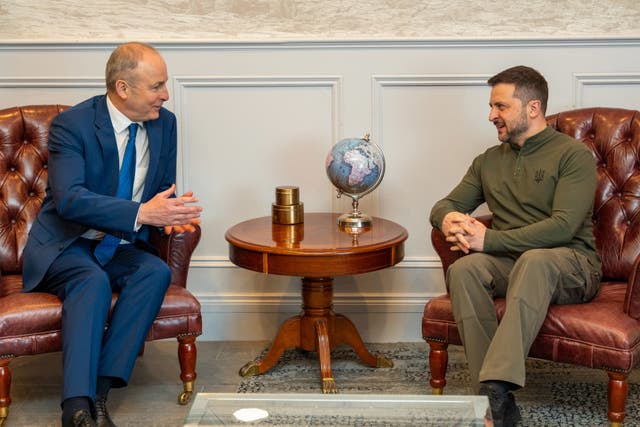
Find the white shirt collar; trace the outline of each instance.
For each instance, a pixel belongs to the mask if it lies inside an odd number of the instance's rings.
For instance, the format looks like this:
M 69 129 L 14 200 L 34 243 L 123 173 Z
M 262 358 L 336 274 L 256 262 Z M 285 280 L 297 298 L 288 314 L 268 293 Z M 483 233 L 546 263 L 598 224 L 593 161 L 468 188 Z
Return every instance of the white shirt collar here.
M 106 95 L 107 101 L 107 106 L 111 121 L 115 132 L 120 133 L 127 129 L 129 125 L 133 122 L 121 112 L 117 109 L 110 99 L 109 95 Z M 143 126 L 142 122 L 137 122 L 139 126 Z

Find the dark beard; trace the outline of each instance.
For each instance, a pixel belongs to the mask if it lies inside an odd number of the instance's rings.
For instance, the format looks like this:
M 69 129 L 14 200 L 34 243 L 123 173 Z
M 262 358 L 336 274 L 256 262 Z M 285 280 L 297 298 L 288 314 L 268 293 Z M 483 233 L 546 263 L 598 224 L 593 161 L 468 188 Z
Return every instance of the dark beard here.
M 502 142 L 506 142 L 512 144 L 516 144 L 519 137 L 528 131 L 529 126 L 527 120 L 526 111 L 523 110 L 519 120 L 516 124 L 514 128 L 510 129 L 506 134 L 501 137 L 499 135 L 499 140 Z

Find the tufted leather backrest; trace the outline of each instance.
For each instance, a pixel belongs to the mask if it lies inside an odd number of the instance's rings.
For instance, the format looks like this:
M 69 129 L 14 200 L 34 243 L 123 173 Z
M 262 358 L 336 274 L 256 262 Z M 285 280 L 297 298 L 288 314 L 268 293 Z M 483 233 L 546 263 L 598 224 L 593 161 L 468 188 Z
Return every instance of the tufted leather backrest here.
M 563 112 L 549 116 L 546 121 L 556 129 L 581 141 L 591 149 L 597 161 L 598 179 L 598 188 L 595 196 L 593 220 L 597 248 L 603 263 L 603 274 L 605 279 L 627 281 L 631 273 L 633 265 L 640 253 L 640 111 L 609 108 L 589 108 Z
M 30 106 L 16 107 L 0 110 L 0 273 L 2 277 L 1 288 L 8 284 L 10 275 L 20 275 L 22 268 L 22 254 L 30 228 L 37 215 L 44 197 L 47 183 L 48 145 L 49 128 L 52 120 L 57 114 L 69 107 L 58 105 L 36 105 Z M 22 286 L 12 279 L 10 284 Z M 0 289 L 2 295 L 9 293 L 4 289 Z

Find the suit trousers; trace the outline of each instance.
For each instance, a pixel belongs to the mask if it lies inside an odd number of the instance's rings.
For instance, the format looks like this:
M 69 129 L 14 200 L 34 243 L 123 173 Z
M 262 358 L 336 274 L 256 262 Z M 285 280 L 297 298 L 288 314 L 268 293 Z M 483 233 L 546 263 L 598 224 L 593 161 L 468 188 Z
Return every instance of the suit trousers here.
M 480 253 L 474 253 L 460 258 L 449 267 L 446 277 L 447 288 L 451 299 L 453 312 L 464 347 L 474 390 L 478 390 L 480 381 L 499 380 L 508 381 L 522 387 L 525 383 L 525 361 L 531 346 L 545 318 L 550 304 L 571 304 L 587 302 L 597 294 L 600 280 L 600 270 L 592 265 L 586 256 L 570 248 L 530 249 L 517 258 Z M 505 313 L 498 324 L 493 298 L 504 297 L 506 301 Z
M 125 386 L 128 382 L 136 359 L 141 350 L 149 330 L 158 312 L 171 279 L 170 269 L 161 259 L 130 244 L 120 245 L 111 261 L 102 268 L 92 254 L 96 241 L 79 238 L 56 258 L 36 290 L 56 294 L 62 301 L 63 384 L 62 399 L 85 396 L 95 400 L 97 376 L 113 377 L 115 387 Z M 118 292 L 118 297 L 108 321 L 112 301 L 112 292 Z

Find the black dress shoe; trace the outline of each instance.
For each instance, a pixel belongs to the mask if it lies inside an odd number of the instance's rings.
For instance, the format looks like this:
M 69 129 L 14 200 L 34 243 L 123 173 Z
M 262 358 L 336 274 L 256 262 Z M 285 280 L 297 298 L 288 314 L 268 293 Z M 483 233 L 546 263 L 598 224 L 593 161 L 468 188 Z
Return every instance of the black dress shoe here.
M 92 417 L 89 411 L 84 409 L 75 411 L 71 417 L 70 423 L 64 423 L 67 424 L 62 427 L 95 427 L 96 423 Z
M 481 383 L 479 393 L 488 397 L 494 424 L 495 427 L 515 427 L 521 419 L 520 411 L 515 402 L 515 398 L 511 392 L 501 384 L 497 384 L 490 381 Z
M 108 412 L 106 403 L 106 399 L 101 397 L 96 397 L 95 405 L 96 413 L 96 423 L 97 427 L 116 427 L 110 416 Z

